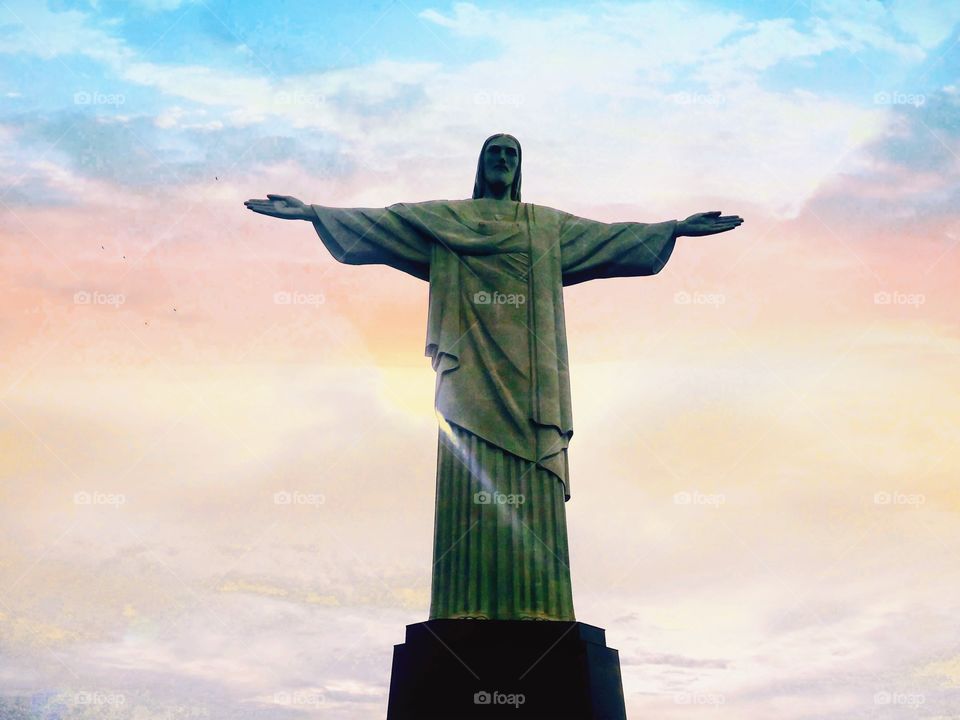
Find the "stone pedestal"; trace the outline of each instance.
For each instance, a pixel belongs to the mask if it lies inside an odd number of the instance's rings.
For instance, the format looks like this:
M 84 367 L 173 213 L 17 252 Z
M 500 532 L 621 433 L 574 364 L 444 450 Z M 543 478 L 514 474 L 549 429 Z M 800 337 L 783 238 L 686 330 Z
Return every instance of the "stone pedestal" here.
M 557 720 L 626 720 L 618 652 L 606 646 L 604 630 L 581 622 L 469 620 L 435 620 L 406 626 L 406 643 L 395 645 L 387 720 L 464 720 L 474 718 L 499 718 Z

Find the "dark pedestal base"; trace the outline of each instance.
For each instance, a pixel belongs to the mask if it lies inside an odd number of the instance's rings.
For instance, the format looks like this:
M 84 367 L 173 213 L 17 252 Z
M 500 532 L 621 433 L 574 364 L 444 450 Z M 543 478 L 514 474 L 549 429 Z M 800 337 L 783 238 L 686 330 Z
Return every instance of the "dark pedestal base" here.
M 578 622 L 546 621 L 435 620 L 407 626 L 405 644 L 395 645 L 387 720 L 452 720 L 508 718 L 519 720 L 626 720 L 618 653 L 605 645 L 605 630 Z

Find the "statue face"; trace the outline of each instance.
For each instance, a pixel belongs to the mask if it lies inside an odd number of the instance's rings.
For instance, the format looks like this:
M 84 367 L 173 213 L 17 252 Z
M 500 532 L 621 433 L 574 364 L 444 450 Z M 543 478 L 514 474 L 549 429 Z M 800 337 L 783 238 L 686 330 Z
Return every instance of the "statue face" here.
M 491 185 L 501 183 L 508 188 L 513 182 L 519 162 L 518 148 L 515 142 L 509 138 L 501 137 L 490 142 L 485 152 L 484 163 L 484 170 L 486 182 Z

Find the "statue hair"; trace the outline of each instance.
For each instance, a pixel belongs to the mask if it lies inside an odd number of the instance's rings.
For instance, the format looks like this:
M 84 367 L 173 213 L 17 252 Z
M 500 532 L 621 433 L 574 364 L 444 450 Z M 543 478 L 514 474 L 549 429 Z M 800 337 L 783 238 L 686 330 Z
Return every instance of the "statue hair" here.
M 517 166 L 515 175 L 510 190 L 510 199 L 519 202 L 521 198 L 521 177 L 522 151 L 519 141 L 511 135 L 504 133 L 499 133 L 491 136 L 485 140 L 480 152 L 473 194 L 473 199 L 483 198 L 486 187 L 486 181 L 484 167 L 484 156 L 489 144 L 496 139 L 503 138 L 507 138 L 513 141 L 517 147 Z

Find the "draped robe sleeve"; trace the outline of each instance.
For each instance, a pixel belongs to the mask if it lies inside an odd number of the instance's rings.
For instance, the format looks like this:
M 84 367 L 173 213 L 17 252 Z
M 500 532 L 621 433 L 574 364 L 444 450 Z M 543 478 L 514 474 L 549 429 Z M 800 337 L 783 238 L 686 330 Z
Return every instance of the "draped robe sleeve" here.
M 594 279 L 605 278 L 654 275 L 659 272 L 667 262 L 675 247 L 677 220 L 649 224 L 634 222 L 605 223 L 582 218 L 563 212 L 560 227 L 560 241 L 562 260 L 563 285 L 568 286 Z
M 522 203 L 506 207 L 491 200 L 444 200 L 419 203 L 401 203 L 385 208 L 335 208 L 313 205 L 316 232 L 335 259 L 348 265 L 384 264 L 430 282 L 429 307 L 425 351 L 436 373 L 435 407 L 441 422 L 456 425 L 506 451 L 551 472 L 562 483 L 565 501 L 571 497 L 567 447 L 573 431 L 562 287 L 593 279 L 657 274 L 669 258 L 675 245 L 676 220 L 653 224 L 595 222 L 544 206 Z M 518 298 L 516 305 L 501 305 L 476 299 L 497 292 Z
M 417 222 L 417 215 L 410 212 L 407 205 L 403 203 L 384 208 L 335 208 L 312 205 L 316 217 L 313 224 L 320 238 L 333 257 L 340 262 L 353 265 L 376 264 L 385 264 L 424 280 L 429 280 L 432 235 L 428 228 Z

